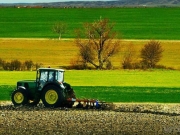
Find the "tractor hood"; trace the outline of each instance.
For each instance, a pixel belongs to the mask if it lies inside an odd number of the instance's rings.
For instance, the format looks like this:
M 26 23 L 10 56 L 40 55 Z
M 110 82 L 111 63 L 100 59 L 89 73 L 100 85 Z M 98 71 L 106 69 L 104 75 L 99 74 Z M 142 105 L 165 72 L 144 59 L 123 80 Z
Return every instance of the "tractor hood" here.
M 34 80 L 20 80 L 22 81 L 18 81 L 17 84 L 17 88 L 20 86 L 22 86 L 26 88 L 26 89 L 35 88 L 36 86 L 36 81 Z

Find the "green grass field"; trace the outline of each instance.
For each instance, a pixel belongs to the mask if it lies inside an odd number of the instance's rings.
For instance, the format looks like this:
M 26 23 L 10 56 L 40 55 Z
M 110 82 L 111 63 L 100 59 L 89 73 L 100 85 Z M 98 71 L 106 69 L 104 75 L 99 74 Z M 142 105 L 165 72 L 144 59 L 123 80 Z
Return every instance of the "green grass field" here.
M 179 80 L 180 72 L 180 71 L 176 70 L 154 70 L 150 71 L 132 70 L 66 70 L 65 73 L 65 81 L 69 83 L 73 86 L 108 86 L 106 87 L 113 86 L 120 86 L 125 87 L 123 86 L 142 87 L 175 87 L 179 88 L 180 86 Z M 36 72 L 34 71 L 1 71 L 0 74 L 1 78 L 0 81 L 0 85 L 16 85 L 17 80 L 34 80 L 36 76 Z
M 44 38 L 54 38 L 58 36 L 52 32 L 52 27 L 55 22 L 62 21 L 66 22 L 68 26 L 67 33 L 62 37 L 67 38 L 75 38 L 74 30 L 82 27 L 83 22 L 93 22 L 101 17 L 111 19 L 109 20 L 116 23 L 114 30 L 120 33 L 120 37 L 124 39 L 168 39 L 179 40 L 180 30 L 180 20 L 179 16 L 180 12 L 179 8 L 107 8 L 89 8 L 71 9 L 46 8 L 43 9 L 13 8 L 0 8 L 0 37 L 9 37 Z
M 133 71 L 117 70 L 107 71 L 103 71 L 73 70 L 67 70 L 65 73 L 65 81 L 71 84 L 75 91 L 78 98 L 92 98 L 106 101 L 111 102 L 153 102 L 176 103 L 180 103 L 180 85 L 179 81 L 180 71 L 161 70 L 147 71 L 139 71 L 137 70 Z M 4 71 L 0 73 L 1 78 L 0 81 L 0 100 L 10 100 L 10 94 L 15 87 L 17 81 L 27 79 L 34 79 L 36 72 L 17 72 L 13 71 L 13 72 Z

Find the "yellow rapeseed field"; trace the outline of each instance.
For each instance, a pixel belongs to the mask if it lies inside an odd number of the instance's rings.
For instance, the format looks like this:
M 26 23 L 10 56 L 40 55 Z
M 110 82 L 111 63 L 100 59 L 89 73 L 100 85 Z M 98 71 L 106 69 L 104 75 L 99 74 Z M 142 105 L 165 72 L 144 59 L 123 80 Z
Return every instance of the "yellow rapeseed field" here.
M 78 48 L 74 42 L 74 39 L 63 39 L 59 41 L 60 40 L 54 39 L 28 39 L 30 38 L 24 39 L 17 38 L 13 39 L 7 38 L 3 38 L 1 39 L 0 40 L 0 58 L 6 61 L 9 61 L 17 59 L 23 62 L 23 61 L 27 60 L 31 60 L 35 63 L 41 63 L 45 66 L 58 67 L 65 66 L 69 66 L 72 60 L 73 61 L 77 56 L 78 52 Z M 180 56 L 179 54 L 180 50 L 180 41 L 176 41 L 162 40 L 163 41 L 159 41 L 164 49 L 163 56 L 159 64 L 169 67 L 174 67 L 172 68 L 180 69 L 180 60 L 179 62 Z M 134 61 L 136 61 L 140 60 L 140 50 L 143 46 L 145 44 L 149 42 L 149 40 L 120 40 L 122 46 L 121 50 L 122 51 L 111 59 L 113 65 L 117 68 L 121 68 L 121 63 L 123 59 L 123 55 L 126 51 L 129 45 L 131 45 L 132 50 L 134 51 L 133 56 L 134 54 Z

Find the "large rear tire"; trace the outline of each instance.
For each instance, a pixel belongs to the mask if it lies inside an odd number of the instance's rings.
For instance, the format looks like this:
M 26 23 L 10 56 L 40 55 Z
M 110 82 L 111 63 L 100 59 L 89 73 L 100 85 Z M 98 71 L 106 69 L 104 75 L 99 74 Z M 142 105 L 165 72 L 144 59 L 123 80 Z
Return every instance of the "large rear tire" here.
M 12 103 L 16 106 L 18 106 L 28 104 L 28 96 L 26 91 L 22 89 L 18 89 L 14 91 L 13 92 L 11 96 Z
M 63 106 L 64 100 L 63 90 L 59 87 L 52 85 L 48 85 L 50 86 L 45 87 L 42 93 L 42 97 L 41 98 L 43 103 L 45 107 L 56 107 Z

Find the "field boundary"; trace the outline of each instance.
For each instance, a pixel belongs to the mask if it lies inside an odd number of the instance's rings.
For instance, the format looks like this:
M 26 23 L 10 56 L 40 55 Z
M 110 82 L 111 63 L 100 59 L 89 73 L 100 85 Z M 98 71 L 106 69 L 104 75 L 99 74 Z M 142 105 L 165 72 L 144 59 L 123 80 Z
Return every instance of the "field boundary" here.
M 76 39 L 74 38 L 61 38 L 61 40 L 60 40 L 57 38 L 12 38 L 8 37 L 10 38 L 0 38 L 0 40 L 49 40 L 64 41 L 72 41 Z M 151 40 L 156 40 L 162 42 L 180 42 L 180 40 L 172 40 L 166 39 L 168 40 L 162 39 L 115 39 L 113 40 L 127 41 L 127 42 L 140 41 L 147 42 Z

